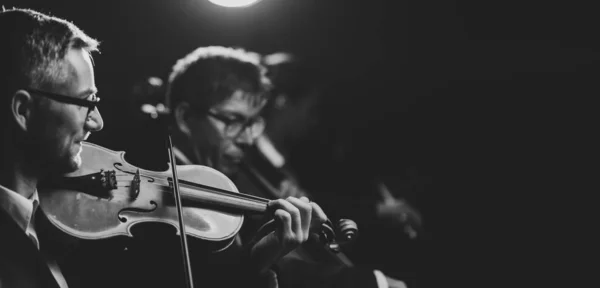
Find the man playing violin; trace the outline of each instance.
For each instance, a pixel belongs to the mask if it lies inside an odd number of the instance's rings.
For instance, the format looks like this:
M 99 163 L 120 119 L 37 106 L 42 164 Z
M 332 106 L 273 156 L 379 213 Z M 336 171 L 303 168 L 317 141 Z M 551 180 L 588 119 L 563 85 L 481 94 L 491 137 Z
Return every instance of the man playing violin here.
M 172 264 L 155 257 L 138 258 L 124 251 L 90 254 L 97 257 L 72 258 L 82 261 L 65 266 L 78 268 L 65 275 L 53 255 L 45 250 L 47 243 L 38 239 L 33 219 L 44 215 L 36 212 L 39 201 L 37 189 L 38 181 L 51 174 L 62 174 L 74 171 L 80 167 L 82 143 L 90 134 L 103 128 L 103 120 L 96 106 L 98 101 L 91 53 L 97 50 L 98 42 L 85 34 L 71 23 L 30 10 L 12 9 L 0 12 L 0 33 L 6 40 L 0 46 L 0 95 L 3 102 L 0 124 L 2 128 L 2 173 L 0 177 L 0 225 L 2 240 L 0 247 L 0 287 L 73 287 L 71 279 L 85 287 L 114 287 L 130 285 L 148 287 L 164 287 L 163 282 L 172 288 L 175 284 L 164 280 L 170 273 L 153 273 L 165 271 Z M 276 231 L 256 240 L 248 249 L 247 265 L 240 268 L 236 265 L 226 266 L 235 269 L 248 268 L 254 274 L 265 275 L 273 262 L 308 239 L 309 232 L 325 221 L 326 217 L 318 205 L 305 198 L 272 201 L 269 205 L 278 224 Z M 212 122 L 221 117 L 220 113 L 231 111 L 253 92 L 236 90 L 225 98 L 231 100 L 231 104 L 218 106 L 220 110 L 210 111 L 216 115 Z M 227 172 L 227 163 L 236 163 L 236 143 L 230 142 L 223 158 L 206 163 L 220 165 Z M 184 105 L 178 105 L 179 116 L 188 119 L 196 116 Z M 221 275 L 241 281 L 245 280 L 240 271 L 224 271 Z M 190 120 L 188 129 L 196 129 L 202 121 Z M 202 278 L 194 278 L 203 287 L 211 287 L 210 283 L 204 283 Z M 228 91 L 223 87 L 216 87 L 219 92 Z M 253 282 L 242 282 L 249 286 L 255 287 Z M 150 266 L 159 268 L 155 270 L 144 270 Z M 166 247 L 154 247 L 157 252 Z
M 239 49 L 213 46 L 198 48 L 179 60 L 174 66 L 168 80 L 166 105 L 171 108 L 174 149 L 179 164 L 195 164 L 208 166 L 216 169 L 234 180 L 244 156 L 244 150 L 251 145 L 264 130 L 265 123 L 260 114 L 267 101 L 271 84 L 257 54 Z M 289 197 L 285 199 L 278 199 L 271 202 L 278 209 L 274 214 L 277 225 L 277 230 L 260 239 L 252 249 L 252 253 L 264 252 L 263 256 L 256 257 L 260 268 L 258 272 L 266 276 L 273 272 L 268 269 L 282 257 L 308 239 L 308 234 L 315 231 L 310 228 L 318 227 L 326 220 L 326 216 L 318 205 L 310 201 L 305 197 Z M 238 237 L 237 245 L 242 246 L 241 241 Z M 254 227 L 245 229 L 254 231 Z
M 0 95 L 1 107 L 0 119 L 2 149 L 0 185 L 0 287 L 67 287 L 66 281 L 56 260 L 45 251 L 45 243 L 38 239 L 34 222 L 39 201 L 37 187 L 38 181 L 50 173 L 66 173 L 76 170 L 81 164 L 81 142 L 86 140 L 91 132 L 102 130 L 103 120 L 96 106 L 98 100 L 91 54 L 97 50 L 98 42 L 67 21 L 29 10 L 3 8 L 0 14 L 0 34 L 4 38 L 0 47 Z

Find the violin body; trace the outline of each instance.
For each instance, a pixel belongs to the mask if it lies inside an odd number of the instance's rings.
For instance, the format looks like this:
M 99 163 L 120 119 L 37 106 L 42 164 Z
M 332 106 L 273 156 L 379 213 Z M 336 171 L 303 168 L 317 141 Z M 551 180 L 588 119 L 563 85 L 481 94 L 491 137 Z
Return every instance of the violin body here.
M 125 151 L 118 152 L 90 143 L 82 142 L 82 150 L 80 154 L 82 164 L 76 171 L 63 175 L 54 175 L 45 179 L 38 184 L 40 207 L 49 222 L 63 232 L 78 239 L 89 240 L 107 239 L 120 236 L 133 237 L 132 228 L 139 224 L 150 223 L 162 223 L 176 227 L 178 235 L 181 235 L 172 174 L 172 165 L 166 171 L 150 171 L 133 166 L 124 159 Z M 268 207 L 270 199 L 240 193 L 232 181 L 222 173 L 212 168 L 199 165 L 175 165 L 181 202 L 183 223 L 186 236 L 190 236 L 203 240 L 207 250 L 215 252 L 225 249 L 232 244 L 243 223 L 245 213 L 267 214 L 274 212 Z M 357 232 L 356 224 L 349 220 L 340 220 L 337 228 L 329 219 L 320 226 L 319 239 L 329 250 L 338 253 L 340 241 L 345 243 L 353 240 Z M 275 222 L 271 221 L 259 228 L 258 235 L 265 235 L 274 230 Z M 340 230 L 340 239 L 335 230 Z
M 148 222 L 169 224 L 176 228 L 179 235 L 178 216 L 174 198 L 171 169 L 164 171 L 150 171 L 138 168 L 124 161 L 125 152 L 113 151 L 91 143 L 83 142 L 81 156 L 82 164 L 78 170 L 61 177 L 52 177 L 40 185 L 40 206 L 50 222 L 64 232 L 79 239 L 102 239 L 120 236 L 133 237 L 131 230 L 135 225 Z M 216 243 L 216 249 L 222 249 L 230 245 L 243 224 L 245 212 L 251 211 L 262 212 L 266 211 L 266 203 L 255 203 L 249 200 L 232 197 L 231 193 L 240 194 L 233 182 L 222 173 L 209 167 L 197 165 L 176 165 L 183 207 L 183 215 L 186 235 Z M 230 194 L 222 195 L 206 192 L 203 185 L 226 190 Z

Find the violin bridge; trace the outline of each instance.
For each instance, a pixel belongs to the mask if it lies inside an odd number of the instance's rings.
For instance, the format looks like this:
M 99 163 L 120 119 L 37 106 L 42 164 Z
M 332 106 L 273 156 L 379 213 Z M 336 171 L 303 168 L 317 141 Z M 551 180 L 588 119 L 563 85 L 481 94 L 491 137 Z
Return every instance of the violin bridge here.
M 141 183 L 140 176 L 140 172 L 138 168 L 133 178 L 131 187 L 133 195 L 133 200 L 137 199 L 138 196 L 140 191 L 140 181 Z

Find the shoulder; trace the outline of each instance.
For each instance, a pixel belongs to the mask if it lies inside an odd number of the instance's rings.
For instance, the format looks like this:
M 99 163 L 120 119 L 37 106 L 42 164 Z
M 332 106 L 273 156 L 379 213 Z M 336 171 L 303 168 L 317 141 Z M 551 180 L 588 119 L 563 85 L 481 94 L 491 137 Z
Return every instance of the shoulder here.
M 43 275 L 43 261 L 37 249 L 33 243 L 5 211 L 0 211 L 0 235 L 2 235 L 2 245 L 0 245 L 0 282 L 3 287 L 42 287 L 41 283 L 42 281 L 39 275 Z

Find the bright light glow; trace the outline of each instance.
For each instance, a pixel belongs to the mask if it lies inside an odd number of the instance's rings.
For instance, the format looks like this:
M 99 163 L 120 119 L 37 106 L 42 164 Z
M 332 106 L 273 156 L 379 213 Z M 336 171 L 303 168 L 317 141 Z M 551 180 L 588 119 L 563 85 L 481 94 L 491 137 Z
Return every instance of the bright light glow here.
M 262 0 L 208 0 L 211 2 L 217 5 L 227 7 L 244 7 L 252 5 L 257 3 L 261 1 Z

